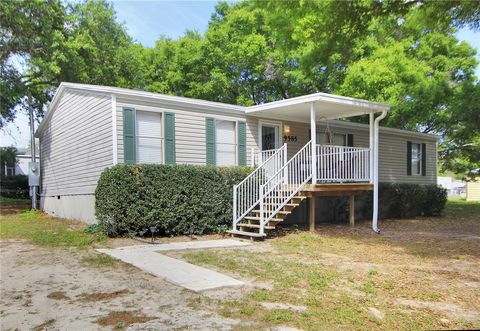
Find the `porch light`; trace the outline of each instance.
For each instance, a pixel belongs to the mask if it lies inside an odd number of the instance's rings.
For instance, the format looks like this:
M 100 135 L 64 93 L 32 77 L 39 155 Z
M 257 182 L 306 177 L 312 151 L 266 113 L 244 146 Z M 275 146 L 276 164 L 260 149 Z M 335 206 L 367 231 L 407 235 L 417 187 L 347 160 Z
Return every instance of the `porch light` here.
M 288 125 L 284 125 L 284 133 L 290 133 L 290 126 Z

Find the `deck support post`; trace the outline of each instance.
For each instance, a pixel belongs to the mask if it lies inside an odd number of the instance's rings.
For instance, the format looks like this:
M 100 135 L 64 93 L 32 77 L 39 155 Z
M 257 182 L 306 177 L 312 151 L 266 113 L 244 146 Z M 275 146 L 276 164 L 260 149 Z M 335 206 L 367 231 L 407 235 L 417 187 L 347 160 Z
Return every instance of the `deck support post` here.
M 356 195 L 352 194 L 350 196 L 349 214 L 349 222 L 351 227 L 353 227 L 355 224 L 355 196 Z
M 311 162 L 312 180 L 312 184 L 317 184 L 317 148 L 316 135 L 316 112 L 315 107 L 313 101 L 310 106 L 311 128 Z
M 315 217 L 316 201 L 316 197 L 313 193 L 309 198 L 309 231 L 311 232 L 315 232 Z

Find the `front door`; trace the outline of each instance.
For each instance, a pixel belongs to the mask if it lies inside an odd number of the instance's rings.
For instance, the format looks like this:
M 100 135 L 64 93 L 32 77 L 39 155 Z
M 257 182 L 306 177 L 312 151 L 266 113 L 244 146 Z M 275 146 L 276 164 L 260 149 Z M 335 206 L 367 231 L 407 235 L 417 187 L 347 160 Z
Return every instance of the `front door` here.
M 276 159 L 267 160 L 274 152 L 273 150 L 280 148 L 280 134 L 281 130 L 280 128 L 280 124 L 270 123 L 261 123 L 261 150 L 270 152 L 260 152 L 259 155 L 260 162 L 266 162 L 263 166 L 266 172 L 267 177 L 273 176 L 278 169 L 279 165 Z
M 270 124 L 262 123 L 261 126 L 261 150 L 263 151 L 268 150 L 277 149 L 281 146 L 279 146 L 280 136 L 280 125 L 274 124 Z

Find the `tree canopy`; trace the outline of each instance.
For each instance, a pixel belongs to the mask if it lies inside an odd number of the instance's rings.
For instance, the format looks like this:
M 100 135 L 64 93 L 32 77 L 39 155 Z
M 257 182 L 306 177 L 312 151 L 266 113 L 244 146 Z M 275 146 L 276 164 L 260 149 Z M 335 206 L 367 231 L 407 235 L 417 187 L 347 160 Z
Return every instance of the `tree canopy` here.
M 443 168 L 460 172 L 480 167 L 480 91 L 478 79 L 473 73 L 477 65 L 475 49 L 454 37 L 459 28 L 467 27 L 476 31 L 480 29 L 480 0 L 424 1 L 371 0 L 347 1 L 246 0 L 232 4 L 218 2 L 205 34 L 189 31 L 176 40 L 163 36 L 158 39 L 154 47 L 146 48 L 132 41 L 121 24 L 117 23 L 113 6 L 105 1 L 88 1 L 68 5 L 54 0 L 30 1 L 0 2 L 0 63 L 2 71 L 1 125 L 14 118 L 16 109 L 24 103 L 27 90 L 35 97 L 38 115 L 42 116 L 43 106 L 51 97 L 55 87 L 62 81 L 68 81 L 136 88 L 157 92 L 244 105 L 252 105 L 317 92 L 340 94 L 388 103 L 392 108 L 385 125 L 441 135 L 440 154 Z M 18 70 L 19 58 L 26 64 L 24 70 Z
M 39 117 L 43 116 L 44 106 L 52 97 L 55 89 L 61 81 L 128 87 L 137 87 L 140 83 L 137 76 L 140 51 L 144 49 L 132 41 L 121 24 L 117 23 L 112 5 L 104 1 L 90 1 L 79 3 L 63 4 L 56 0 L 28 0 L 24 1 L 0 1 L 0 62 L 1 76 L 0 87 L 2 92 L 0 98 L 1 112 L 0 127 L 14 118 L 17 110 L 22 107 L 26 107 L 26 96 L 29 92 L 33 97 L 35 108 Z

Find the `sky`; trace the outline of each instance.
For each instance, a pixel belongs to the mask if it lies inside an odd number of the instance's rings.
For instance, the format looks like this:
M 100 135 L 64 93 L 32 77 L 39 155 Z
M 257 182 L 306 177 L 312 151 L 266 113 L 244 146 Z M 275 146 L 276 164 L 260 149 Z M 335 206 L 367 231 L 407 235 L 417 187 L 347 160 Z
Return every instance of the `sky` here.
M 154 46 L 156 40 L 162 35 L 175 39 L 181 36 L 188 30 L 196 30 L 201 33 L 205 32 L 217 1 L 135 1 L 113 0 L 114 6 L 117 13 L 117 20 L 125 25 L 128 32 L 136 41 L 141 43 L 145 46 L 150 47 Z M 14 121 L 0 131 L 0 146 L 6 146 L 27 147 L 29 143 L 29 127 L 27 114 L 20 113 Z M 462 29 L 455 35 L 458 39 L 467 41 L 480 52 L 480 33 L 475 33 L 466 29 Z M 480 64 L 476 69 L 476 74 L 480 79 Z M 477 54 L 477 58 L 480 63 L 480 54 Z

